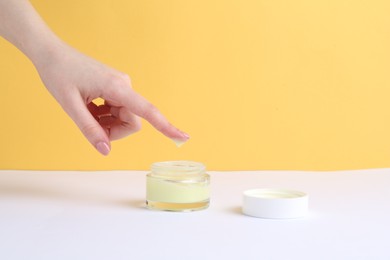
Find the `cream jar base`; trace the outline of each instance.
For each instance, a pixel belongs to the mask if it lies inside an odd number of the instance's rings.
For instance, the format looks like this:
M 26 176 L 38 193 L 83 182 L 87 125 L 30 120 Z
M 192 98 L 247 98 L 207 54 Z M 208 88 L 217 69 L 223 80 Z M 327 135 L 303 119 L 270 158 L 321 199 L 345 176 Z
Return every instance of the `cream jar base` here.
M 148 200 L 146 200 L 146 206 L 148 209 L 166 211 L 183 212 L 187 212 L 201 210 L 205 209 L 209 207 L 209 200 L 199 202 L 185 203 L 178 203 L 160 202 L 156 202 Z

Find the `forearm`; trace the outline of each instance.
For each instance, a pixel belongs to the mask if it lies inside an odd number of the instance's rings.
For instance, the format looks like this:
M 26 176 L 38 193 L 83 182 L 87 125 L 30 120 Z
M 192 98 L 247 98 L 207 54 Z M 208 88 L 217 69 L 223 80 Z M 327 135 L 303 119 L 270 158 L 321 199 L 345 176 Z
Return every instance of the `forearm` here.
M 109 67 L 86 56 L 69 47 L 52 32 L 27 0 L 0 0 L 0 35 L 12 43 L 26 55 L 34 63 L 45 86 L 77 125 L 88 140 L 96 149 L 104 155 L 108 155 L 110 151 L 110 141 L 122 138 L 139 130 L 140 126 L 139 117 L 143 117 L 147 120 L 158 130 L 171 139 L 182 142 L 188 140 L 189 136 L 171 125 L 163 115 L 151 104 L 132 89 L 130 78 L 125 74 Z M 91 102 L 97 98 L 104 98 L 104 105 L 98 106 Z
M 45 57 L 49 55 L 61 42 L 45 23 L 30 3 L 28 0 L 0 0 L 0 35 L 17 47 L 20 50 L 37 66 L 45 60 Z

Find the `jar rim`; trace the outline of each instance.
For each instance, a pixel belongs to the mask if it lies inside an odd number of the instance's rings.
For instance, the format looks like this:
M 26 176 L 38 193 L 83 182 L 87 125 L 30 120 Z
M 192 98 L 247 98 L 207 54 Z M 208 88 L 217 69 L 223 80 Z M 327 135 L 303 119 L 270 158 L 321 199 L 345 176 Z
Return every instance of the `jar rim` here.
M 151 170 L 154 172 L 161 172 L 161 171 L 165 172 L 167 171 L 181 173 L 190 173 L 190 174 L 202 172 L 206 169 L 204 164 L 199 162 L 189 161 L 181 160 L 183 161 L 172 161 L 156 162 L 151 165 Z

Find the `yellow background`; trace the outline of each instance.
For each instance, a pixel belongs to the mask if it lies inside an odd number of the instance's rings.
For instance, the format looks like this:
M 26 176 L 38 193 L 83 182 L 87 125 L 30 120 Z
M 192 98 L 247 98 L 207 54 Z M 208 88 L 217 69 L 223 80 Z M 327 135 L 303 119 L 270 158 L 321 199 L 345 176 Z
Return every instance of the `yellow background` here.
M 324 170 L 390 167 L 390 0 L 336 0 L 328 1 L 296 0 L 208 1 L 158 0 L 83 0 L 51 1 L 33 0 L 33 4 L 53 30 L 68 43 L 89 55 L 130 75 L 135 89 L 158 107 L 175 125 L 191 134 L 191 140 L 180 149 L 144 121 L 142 131 L 131 137 L 113 143 L 112 154 L 107 157 L 100 156 L 86 140 L 45 89 L 32 65 L 19 51 L 4 40 L 0 38 L 0 86 L 1 92 L 0 169 L 147 169 L 151 163 L 156 161 L 186 159 L 204 162 L 210 170 L 298 169 L 303 170 Z

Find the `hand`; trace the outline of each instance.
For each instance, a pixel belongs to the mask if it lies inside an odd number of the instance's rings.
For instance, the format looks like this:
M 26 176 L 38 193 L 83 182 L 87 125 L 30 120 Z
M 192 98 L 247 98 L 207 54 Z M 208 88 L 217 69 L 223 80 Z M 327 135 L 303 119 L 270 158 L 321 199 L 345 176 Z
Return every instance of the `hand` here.
M 45 55 L 40 56 L 39 60 L 33 60 L 43 82 L 49 91 L 73 120 L 92 145 L 103 155 L 108 155 L 111 149 L 110 142 L 127 136 L 140 130 L 141 125 L 139 117 L 144 118 L 163 134 L 177 142 L 184 142 L 188 140 L 189 136 L 171 125 L 158 109 L 132 89 L 130 78 L 125 74 L 113 69 L 86 56 L 61 42 L 52 46 Z M 100 97 L 104 100 L 104 104 L 99 106 L 93 103 L 93 100 Z
M 140 120 L 138 116 L 142 117 L 148 121 L 158 130 L 179 144 L 188 140 L 189 136 L 171 125 L 161 113 L 151 104 L 131 88 L 130 78 L 125 74 L 108 67 L 80 53 L 64 43 L 54 34 L 27 0 L 0 0 L 0 35 L 12 43 L 26 55 L 33 63 L 37 69 L 45 86 L 77 125 L 88 140 L 102 155 L 108 155 L 111 149 L 110 141 L 122 138 L 140 130 Z M 104 105 L 96 106 L 92 101 L 99 97 L 104 99 Z

